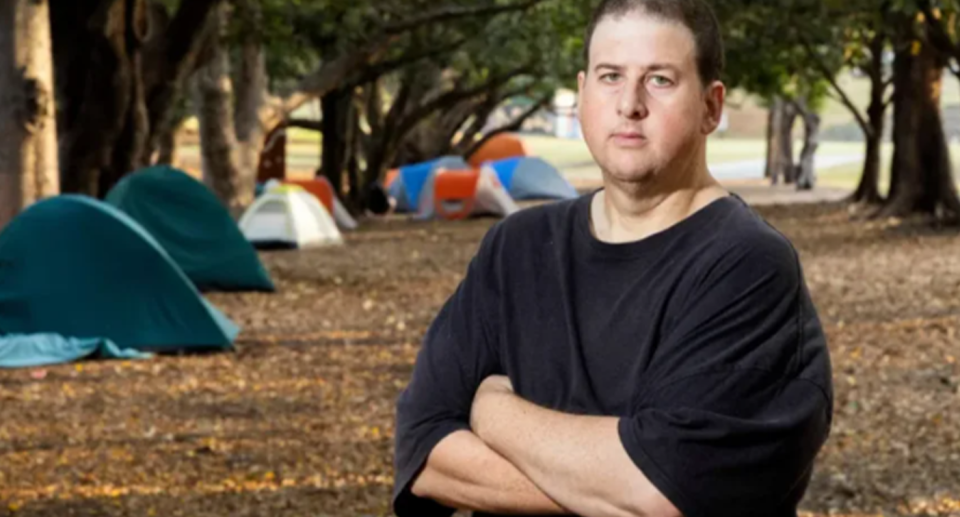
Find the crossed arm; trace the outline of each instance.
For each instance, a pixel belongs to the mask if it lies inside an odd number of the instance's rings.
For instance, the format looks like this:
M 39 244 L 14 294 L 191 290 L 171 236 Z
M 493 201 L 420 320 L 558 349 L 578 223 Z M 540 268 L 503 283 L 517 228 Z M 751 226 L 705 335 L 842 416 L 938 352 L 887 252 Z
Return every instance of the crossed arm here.
M 520 514 L 563 514 L 574 513 L 588 517 L 681 517 L 680 513 L 636 467 L 622 446 L 617 432 L 618 418 L 609 417 L 574 416 L 539 407 L 515 395 L 508 378 L 500 376 L 487 377 L 477 391 L 471 413 L 471 431 L 458 431 L 444 438 L 431 452 L 424 469 L 411 487 L 415 495 L 432 499 L 451 507 L 493 513 Z

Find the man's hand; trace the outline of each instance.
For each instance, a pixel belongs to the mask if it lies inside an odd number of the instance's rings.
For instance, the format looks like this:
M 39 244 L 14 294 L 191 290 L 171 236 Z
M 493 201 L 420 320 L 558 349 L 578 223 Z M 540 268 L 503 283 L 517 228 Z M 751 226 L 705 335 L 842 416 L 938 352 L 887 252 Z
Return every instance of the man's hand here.
M 485 422 L 485 417 L 489 416 L 496 404 L 496 400 L 504 395 L 514 395 L 514 390 L 511 382 L 507 376 L 499 375 L 490 375 L 480 385 L 477 390 L 472 405 L 470 417 L 470 422 L 471 428 L 476 435 L 481 436 L 480 430 Z

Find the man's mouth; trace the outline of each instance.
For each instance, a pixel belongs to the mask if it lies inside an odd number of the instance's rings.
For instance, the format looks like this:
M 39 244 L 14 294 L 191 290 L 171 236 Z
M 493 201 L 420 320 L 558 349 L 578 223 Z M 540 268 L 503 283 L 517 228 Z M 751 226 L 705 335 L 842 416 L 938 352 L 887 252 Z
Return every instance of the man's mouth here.
M 627 147 L 637 147 L 641 146 L 647 142 L 646 138 L 642 133 L 634 131 L 621 131 L 613 133 L 611 138 L 618 146 Z

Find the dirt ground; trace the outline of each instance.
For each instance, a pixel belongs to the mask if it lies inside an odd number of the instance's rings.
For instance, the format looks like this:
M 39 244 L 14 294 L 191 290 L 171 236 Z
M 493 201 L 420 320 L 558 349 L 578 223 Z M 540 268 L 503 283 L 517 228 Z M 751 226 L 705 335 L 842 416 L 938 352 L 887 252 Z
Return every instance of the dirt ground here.
M 244 328 L 236 352 L 202 356 L 169 356 L 141 362 L 90 362 L 39 369 L 0 371 L 0 516 L 344 516 L 388 514 L 392 471 L 393 403 L 409 376 L 420 339 L 435 312 L 456 286 L 491 219 L 451 223 L 371 222 L 342 248 L 262 254 L 280 290 L 277 294 L 213 294 L 209 299 Z M 829 339 L 835 371 L 836 404 L 834 432 L 820 459 L 803 511 L 821 515 L 960 515 L 960 247 L 957 231 L 935 231 L 894 221 L 870 222 L 852 221 L 843 206 L 823 205 L 766 207 L 760 211 L 795 242 Z

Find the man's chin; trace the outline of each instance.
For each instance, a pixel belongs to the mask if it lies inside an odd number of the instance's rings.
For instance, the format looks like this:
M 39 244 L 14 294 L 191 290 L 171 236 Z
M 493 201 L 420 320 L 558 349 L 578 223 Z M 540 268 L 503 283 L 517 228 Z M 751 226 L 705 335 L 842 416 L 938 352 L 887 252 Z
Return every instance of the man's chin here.
M 605 180 L 612 181 L 619 183 L 630 184 L 642 184 L 650 182 L 655 176 L 654 171 L 647 167 L 605 167 L 603 170 Z

